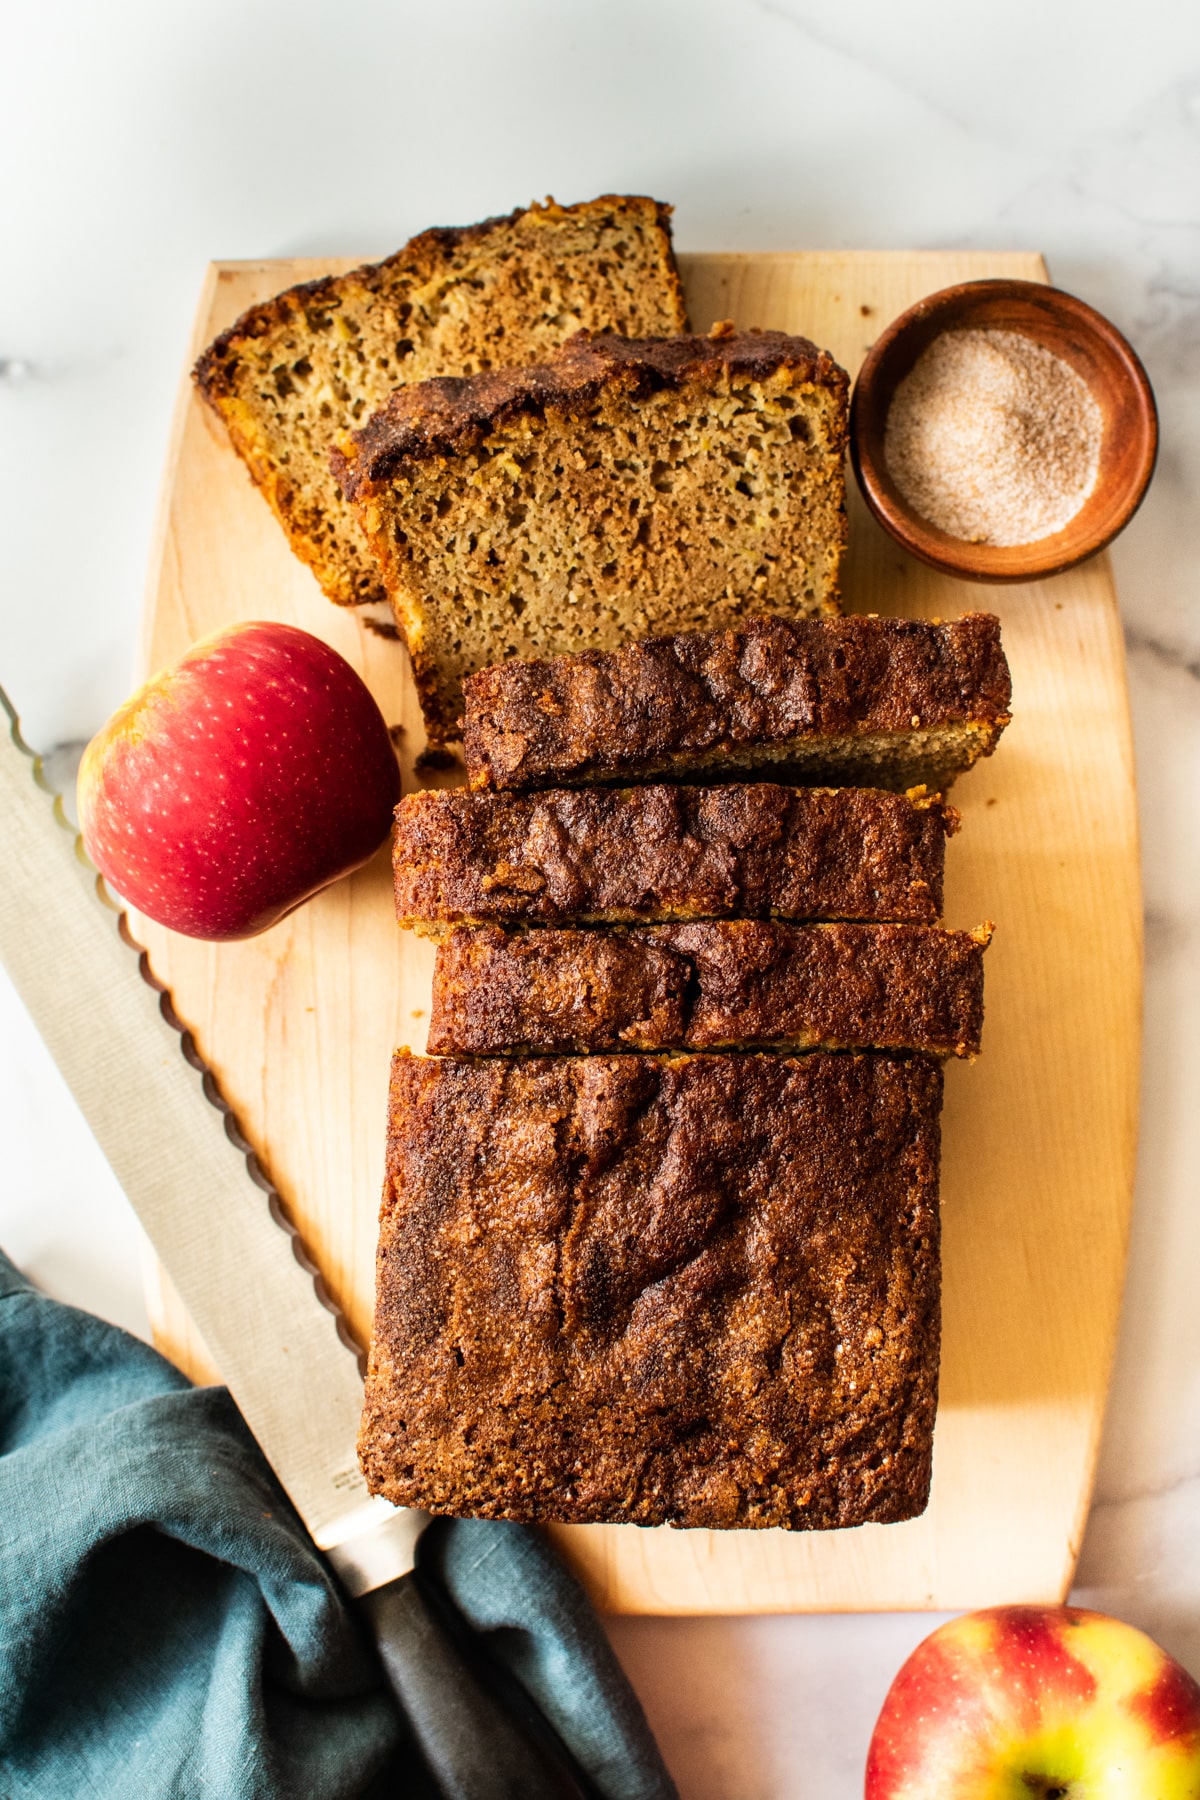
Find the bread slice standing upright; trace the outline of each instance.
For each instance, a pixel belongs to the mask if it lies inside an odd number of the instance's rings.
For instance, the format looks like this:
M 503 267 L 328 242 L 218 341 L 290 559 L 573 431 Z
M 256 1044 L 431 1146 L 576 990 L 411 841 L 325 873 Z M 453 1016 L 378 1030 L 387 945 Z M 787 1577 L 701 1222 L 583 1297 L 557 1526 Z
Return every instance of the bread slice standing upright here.
M 827 354 L 802 337 L 720 327 L 707 337 L 629 338 L 580 335 L 544 365 L 406 387 L 334 453 L 334 466 L 376 556 L 411 655 L 427 728 L 435 743 L 457 735 L 463 677 L 503 658 L 615 649 L 634 635 L 740 623 L 761 612 L 796 618 L 837 611 L 839 565 L 845 541 L 844 476 L 848 376 Z

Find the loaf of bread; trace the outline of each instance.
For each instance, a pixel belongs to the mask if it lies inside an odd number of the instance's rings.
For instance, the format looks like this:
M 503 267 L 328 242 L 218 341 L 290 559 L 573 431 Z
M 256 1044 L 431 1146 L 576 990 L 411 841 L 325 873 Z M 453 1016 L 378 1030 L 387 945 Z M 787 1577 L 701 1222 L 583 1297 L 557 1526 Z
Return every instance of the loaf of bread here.
M 295 553 L 312 567 L 327 596 L 343 605 L 387 601 L 379 572 L 328 464 L 335 433 L 366 420 L 397 386 L 439 375 L 464 376 L 506 364 L 541 361 L 582 327 L 639 335 L 686 330 L 685 303 L 671 252 L 668 207 L 638 196 L 607 196 L 578 206 L 538 205 L 464 229 L 427 230 L 383 262 L 290 289 L 246 313 L 205 351 L 194 371 L 198 388 L 227 426 L 232 444 L 282 524 Z
M 370 1491 L 432 1512 L 521 1519 L 804 1529 L 904 1520 L 924 1510 L 929 1487 L 939 1348 L 938 1156 L 941 1067 L 932 1058 L 816 1054 L 598 1057 L 462 1062 L 396 1056 L 393 1066 L 374 1331 L 359 1448 Z
M 655 785 L 625 789 L 552 790 L 532 795 L 426 790 L 407 796 L 397 808 L 393 841 L 394 892 L 398 920 L 426 935 L 441 935 L 450 924 L 654 921 L 731 916 L 936 922 L 941 915 L 945 840 L 958 827 L 956 811 L 918 789 L 907 796 L 867 789 L 801 789 L 765 782 L 702 787 Z
M 334 466 L 376 556 L 410 652 L 428 732 L 435 742 L 457 735 L 464 675 L 505 657 L 616 648 L 633 634 L 737 623 L 755 612 L 800 616 L 836 611 L 839 565 L 845 540 L 844 469 L 848 383 L 844 371 L 806 339 L 775 333 L 736 334 L 729 326 L 705 337 L 627 338 L 581 334 L 544 365 L 406 387 L 334 453 Z
M 952 623 L 863 616 L 816 620 L 753 619 L 737 629 L 643 639 L 611 652 L 494 663 L 465 681 L 465 757 L 472 788 L 525 789 L 665 779 L 739 779 L 755 772 L 807 784 L 943 789 L 981 756 L 991 754 L 1009 718 L 1011 684 L 996 617 L 970 613 Z
M 769 1046 L 799 1050 L 864 1048 L 972 1057 L 979 1051 L 983 1016 L 983 958 L 991 928 L 968 932 L 905 924 L 792 924 L 769 920 L 725 920 L 607 930 L 536 929 L 509 933 L 497 926 L 455 927 L 438 947 L 428 1049 L 442 1055 L 597 1053 L 624 1050 L 707 1050 Z

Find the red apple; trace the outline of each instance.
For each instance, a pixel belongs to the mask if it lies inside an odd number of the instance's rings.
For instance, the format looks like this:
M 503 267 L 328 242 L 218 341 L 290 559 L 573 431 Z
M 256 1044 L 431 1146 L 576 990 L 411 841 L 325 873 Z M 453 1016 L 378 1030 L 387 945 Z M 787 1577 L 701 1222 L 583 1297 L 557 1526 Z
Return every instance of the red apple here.
M 197 643 L 175 668 L 159 673 L 119 710 L 86 749 L 79 773 L 79 808 L 85 846 L 96 867 L 124 898 L 150 917 L 188 936 L 214 940 L 248 937 L 264 931 L 314 893 L 367 861 L 386 837 L 400 790 L 399 774 L 387 727 L 367 687 L 346 661 L 320 639 L 284 623 L 237 624 Z
M 870 1744 L 865 1787 L 866 1800 L 1085 1800 L 1197 1800 L 1200 1795 L 1200 1688 L 1188 1673 L 1140 1630 L 1102 1614 L 1067 1606 L 1002 1606 L 962 1616 L 927 1636 L 904 1664 L 887 1695 Z

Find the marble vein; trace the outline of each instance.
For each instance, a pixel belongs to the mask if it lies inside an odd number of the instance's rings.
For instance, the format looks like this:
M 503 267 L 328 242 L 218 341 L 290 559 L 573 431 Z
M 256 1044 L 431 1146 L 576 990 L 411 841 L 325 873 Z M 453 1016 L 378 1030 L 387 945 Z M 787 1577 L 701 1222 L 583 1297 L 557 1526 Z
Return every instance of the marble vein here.
M 884 60 L 865 51 L 861 43 L 851 49 L 828 30 L 814 26 L 811 20 L 799 17 L 777 0 L 747 0 L 754 11 L 788 25 L 812 45 L 848 65 L 848 73 L 864 72 L 935 119 L 975 141 L 990 142 L 1007 153 L 1017 148 L 1012 142 L 984 127 L 978 117 L 959 114 L 938 98 L 906 79 Z M 1020 149 L 1027 154 L 1027 145 Z
M 1093 1513 L 1114 1511 L 1124 1507 L 1158 1501 L 1179 1493 L 1191 1487 L 1200 1487 L 1200 1467 L 1186 1471 L 1173 1479 L 1160 1482 L 1154 1482 L 1116 1494 L 1097 1492 L 1093 1497 L 1091 1508 Z
M 1145 655 L 1161 665 L 1181 672 L 1192 680 L 1200 682 L 1200 651 L 1194 651 L 1189 648 L 1166 642 L 1140 627 L 1127 622 L 1125 626 L 1125 639 L 1127 649 L 1131 655 Z

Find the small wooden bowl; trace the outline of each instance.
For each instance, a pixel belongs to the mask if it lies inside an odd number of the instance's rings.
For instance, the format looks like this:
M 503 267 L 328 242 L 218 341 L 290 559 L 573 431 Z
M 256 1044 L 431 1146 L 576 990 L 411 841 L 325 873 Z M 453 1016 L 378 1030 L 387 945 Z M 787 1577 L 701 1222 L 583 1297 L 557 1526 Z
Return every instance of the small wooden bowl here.
M 1042 284 L 994 278 L 961 284 L 934 293 L 894 319 L 868 353 L 855 384 L 850 413 L 850 451 L 855 473 L 866 503 L 880 524 L 910 553 L 942 571 L 964 578 L 996 583 L 1035 580 L 1071 567 L 1103 548 L 1126 526 L 1142 500 L 1154 470 L 1159 439 L 1154 395 L 1141 363 L 1126 340 L 1101 314 L 1070 294 Z M 885 463 L 884 442 L 888 412 L 895 389 L 935 337 L 954 329 L 1000 329 L 1022 333 L 1066 362 L 1084 379 L 1102 412 L 1103 432 L 1098 475 L 1091 495 L 1064 529 L 1028 545 L 1000 547 L 954 539 L 916 513 L 896 488 Z

